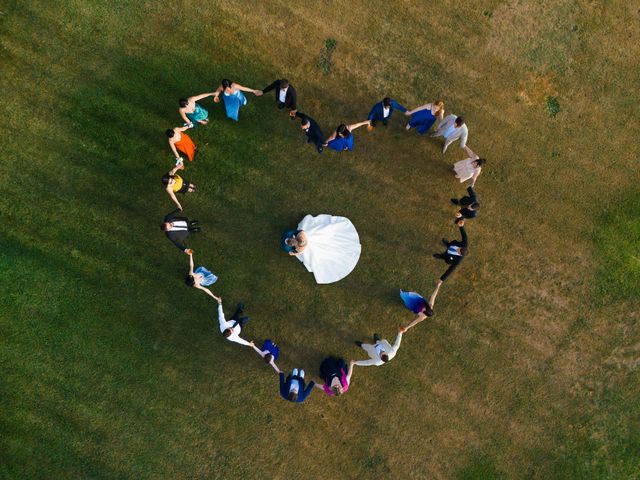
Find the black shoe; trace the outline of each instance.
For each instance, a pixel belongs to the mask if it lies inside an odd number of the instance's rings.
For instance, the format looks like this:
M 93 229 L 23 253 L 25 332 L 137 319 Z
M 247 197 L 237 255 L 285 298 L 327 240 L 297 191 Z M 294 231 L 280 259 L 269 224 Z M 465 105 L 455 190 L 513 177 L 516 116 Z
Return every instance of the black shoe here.
M 451 202 L 455 205 L 460 205 L 460 203 L 458 199 L 452 198 L 451 197 Z
M 197 232 L 201 231 L 200 227 L 193 227 L 191 230 L 191 232 Z
M 362 347 L 363 343 L 360 341 L 356 341 L 354 342 L 358 347 Z
M 195 226 L 199 225 L 199 220 L 198 220 L 195 219 L 191 221 L 191 224 Z
M 432 258 L 440 259 L 444 259 L 444 256 L 441 254 L 436 253 L 432 255 L 434 257 Z
M 442 243 L 446 246 L 448 246 L 448 240 L 444 238 L 442 238 Z
M 382 122 L 383 126 L 385 126 L 385 128 L 388 124 L 389 123 L 385 120 L 383 121 Z
M 374 342 L 377 342 L 381 340 L 380 336 L 376 333 L 374 333 L 373 336 Z
M 243 312 L 245 305 L 243 302 L 239 302 L 237 305 L 236 310 L 239 312 Z

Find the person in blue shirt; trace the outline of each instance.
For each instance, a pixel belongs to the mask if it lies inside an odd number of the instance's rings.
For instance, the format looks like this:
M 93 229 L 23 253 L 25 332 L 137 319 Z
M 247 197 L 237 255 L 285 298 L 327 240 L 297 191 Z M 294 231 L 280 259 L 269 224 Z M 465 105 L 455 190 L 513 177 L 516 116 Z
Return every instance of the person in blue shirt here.
M 393 113 L 394 109 L 396 109 L 402 112 L 407 112 L 406 108 L 389 97 L 385 97 L 382 101 L 375 104 L 369 114 L 368 119 L 370 123 L 369 131 L 373 129 L 379 121 L 386 127 Z
M 282 373 L 274 361 L 278 359 L 280 350 L 278 346 L 270 339 L 266 339 L 263 343 L 262 347 L 260 348 L 253 346 L 254 350 L 262 357 L 266 364 L 271 365 L 274 370 L 278 373 Z
M 312 381 L 305 387 L 304 376 L 304 370 L 299 370 L 294 368 L 291 374 L 285 378 L 285 374 L 282 372 L 279 373 L 280 381 L 280 396 L 286 400 L 296 403 L 303 403 L 313 390 L 316 382 Z
M 323 146 L 328 147 L 337 151 L 352 150 L 354 145 L 353 129 L 354 130 L 365 125 L 370 125 L 370 120 L 348 125 L 344 124 L 340 124 L 333 133 L 326 141 Z

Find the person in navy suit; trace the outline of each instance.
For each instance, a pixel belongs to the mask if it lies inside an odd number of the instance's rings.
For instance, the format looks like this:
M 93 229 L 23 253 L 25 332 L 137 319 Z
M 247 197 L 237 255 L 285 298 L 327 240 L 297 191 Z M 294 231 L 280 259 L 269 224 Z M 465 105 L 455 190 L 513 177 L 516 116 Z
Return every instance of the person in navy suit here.
M 281 372 L 279 373 L 280 381 L 280 396 L 286 400 L 297 403 L 302 403 L 309 396 L 315 385 L 315 381 L 311 381 L 305 388 L 304 375 L 304 370 L 299 370 L 294 368 L 292 373 L 285 379 L 285 375 Z
M 296 112 L 295 117 L 301 119 L 301 128 L 307 137 L 307 143 L 313 143 L 319 153 L 323 153 L 323 145 L 326 139 L 317 121 L 302 112 Z
M 375 104 L 369 114 L 368 119 L 372 128 L 376 127 L 376 122 L 380 121 L 386 126 L 393 113 L 394 109 L 396 109 L 402 112 L 407 112 L 406 108 L 389 97 L 385 97 L 382 101 Z

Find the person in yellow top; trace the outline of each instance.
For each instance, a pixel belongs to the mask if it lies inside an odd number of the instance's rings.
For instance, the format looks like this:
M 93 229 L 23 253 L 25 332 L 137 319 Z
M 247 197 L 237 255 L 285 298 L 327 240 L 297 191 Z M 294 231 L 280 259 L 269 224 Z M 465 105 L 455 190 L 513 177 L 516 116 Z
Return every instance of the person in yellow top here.
M 184 165 L 182 162 L 178 162 L 176 166 L 169 172 L 162 177 L 162 182 L 165 186 L 165 190 L 180 211 L 184 210 L 183 209 L 175 194 L 176 193 L 190 193 L 195 191 L 197 187 L 185 180 L 179 175 L 176 172 L 184 169 Z

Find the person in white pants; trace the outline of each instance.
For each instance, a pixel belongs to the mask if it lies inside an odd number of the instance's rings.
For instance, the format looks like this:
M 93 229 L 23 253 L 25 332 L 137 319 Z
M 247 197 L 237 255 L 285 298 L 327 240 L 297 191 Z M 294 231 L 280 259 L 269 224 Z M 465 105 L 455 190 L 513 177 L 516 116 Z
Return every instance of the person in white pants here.
M 352 365 L 365 366 L 379 366 L 384 364 L 394 358 L 400 345 L 404 329 L 400 328 L 397 336 L 392 346 L 386 339 L 380 339 L 378 334 L 373 334 L 374 344 L 365 344 L 359 341 L 354 342 L 361 348 L 366 351 L 370 358 L 369 360 L 352 361 Z

